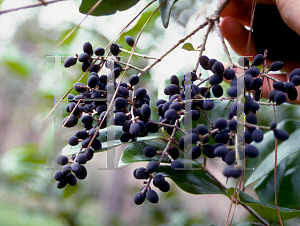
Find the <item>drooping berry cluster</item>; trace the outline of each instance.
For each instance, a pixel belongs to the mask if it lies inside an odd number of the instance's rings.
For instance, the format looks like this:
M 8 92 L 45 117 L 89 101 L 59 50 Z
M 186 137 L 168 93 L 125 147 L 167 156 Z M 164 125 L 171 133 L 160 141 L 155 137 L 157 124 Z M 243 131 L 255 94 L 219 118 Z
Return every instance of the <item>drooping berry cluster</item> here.
M 71 146 L 75 146 L 81 143 L 81 147 L 80 152 L 75 155 L 69 161 L 68 157 L 62 155 L 57 157 L 57 163 L 64 166 L 62 169 L 54 173 L 54 179 L 58 180 L 57 188 L 64 188 L 68 182 L 72 186 L 76 185 L 76 176 L 79 179 L 84 179 L 87 175 L 86 169 L 83 165 L 88 161 L 92 159 L 94 155 L 94 151 L 100 150 L 102 146 L 101 142 L 97 139 L 93 139 L 93 137 L 98 138 L 99 136 L 98 127 L 103 118 L 107 115 L 111 116 L 110 121 L 116 125 L 123 125 L 126 119 L 124 114 L 121 110 L 127 106 L 127 99 L 129 95 L 129 88 L 126 83 L 121 83 L 121 85 L 116 96 L 116 105 L 115 118 L 114 115 L 107 114 L 107 99 L 112 97 L 108 90 L 111 88 L 115 89 L 118 85 L 115 81 L 119 76 L 123 69 L 121 65 L 114 63 L 110 73 L 107 75 L 98 75 L 99 70 L 104 61 L 97 63 L 93 57 L 93 53 L 99 57 L 103 56 L 105 52 L 104 48 L 100 47 L 96 48 L 94 52 L 92 45 L 87 41 L 83 46 L 83 53 L 74 57 L 68 57 L 64 62 L 64 67 L 69 67 L 75 65 L 77 60 L 82 63 L 82 69 L 85 73 L 88 69 L 89 73 L 89 77 L 86 85 L 79 82 L 75 83 L 73 87 L 75 91 L 79 93 L 78 95 L 68 94 L 67 98 L 70 103 L 65 106 L 65 110 L 71 114 L 63 120 L 63 125 L 66 127 L 73 127 L 77 125 L 79 118 L 84 129 L 85 130 L 79 130 L 72 136 L 68 137 L 68 144 Z M 110 50 L 113 55 L 113 59 L 116 58 L 120 51 L 118 44 L 112 44 Z M 101 129 L 107 127 L 107 122 L 105 119 L 101 125 Z M 107 61 L 106 66 L 108 67 Z M 126 106 L 124 106 L 124 101 Z
M 184 167 L 184 162 L 179 157 L 180 150 L 188 149 L 189 157 L 194 160 L 200 157 L 211 158 L 219 157 L 228 165 L 223 171 L 224 176 L 238 178 L 243 173 L 241 168 L 236 169 L 236 155 L 235 144 L 239 138 L 245 140 L 244 156 L 254 158 L 259 155 L 259 150 L 251 142 L 262 142 L 264 134 L 257 124 L 257 114 L 260 108 L 261 91 L 264 73 L 279 70 L 284 66 L 282 62 L 275 62 L 265 71 L 261 71 L 256 67 L 264 63 L 264 56 L 260 54 L 255 57 L 250 67 L 247 57 L 242 57 L 237 61 L 244 69 L 244 89 L 238 86 L 238 77 L 234 68 L 225 68 L 222 63 L 214 59 L 210 59 L 206 56 L 200 56 L 199 62 L 203 69 L 210 70 L 213 74 L 208 79 L 209 86 L 201 86 L 203 79 L 194 72 L 186 72 L 181 82 L 175 74 L 170 77 L 170 84 L 164 88 L 164 93 L 170 97 L 168 101 L 162 99 L 156 100 L 157 114 L 160 118 L 158 122 L 151 120 L 150 98 L 145 87 L 134 88 L 139 82 L 139 76 L 133 74 L 129 78 L 129 83 L 121 82 L 117 83 L 116 80 L 124 69 L 120 64 L 114 63 L 112 68 L 102 56 L 106 53 L 104 49 L 100 47 L 94 50 L 88 41 L 83 47 L 84 52 L 78 56 L 67 58 L 64 63 L 65 67 L 73 66 L 77 61 L 82 62 L 82 71 L 89 71 L 89 77 L 86 85 L 82 83 L 75 83 L 73 89 L 79 93 L 78 95 L 68 94 L 69 103 L 65 109 L 71 114 L 63 120 L 64 127 L 74 127 L 80 118 L 84 130 L 80 130 L 68 139 L 68 145 L 75 146 L 81 143 L 81 150 L 69 160 L 66 156 L 58 156 L 57 163 L 63 165 L 62 170 L 55 172 L 54 179 L 58 180 L 57 188 L 63 188 L 68 184 L 73 186 L 77 184 L 77 179 L 84 179 L 87 175 L 86 169 L 83 165 L 93 157 L 94 152 L 102 148 L 101 142 L 97 138 L 99 134 L 98 129 L 113 125 L 122 126 L 123 133 L 120 137 L 121 142 L 135 141 L 139 137 L 146 136 L 150 133 L 156 133 L 161 127 L 170 135 L 169 142 L 164 150 L 157 150 L 153 147 L 149 146 L 143 150 L 144 155 L 149 158 L 160 156 L 160 161 L 150 161 L 145 168 L 141 167 L 134 170 L 133 174 L 136 179 L 143 180 L 146 185 L 134 196 L 134 202 L 139 205 L 143 203 L 146 198 L 152 203 L 157 203 L 160 199 L 151 184 L 163 192 L 170 191 L 170 184 L 166 181 L 164 176 L 158 172 L 162 159 L 165 155 L 171 163 L 171 168 L 176 172 L 181 173 Z M 279 105 L 286 101 L 286 93 L 290 100 L 294 100 L 299 96 L 295 87 L 300 85 L 300 69 L 295 69 L 290 75 L 290 82 L 281 82 L 277 81 L 273 83 L 274 90 L 270 93 L 269 100 Z M 206 113 L 214 109 L 217 99 L 223 97 L 224 91 L 221 85 L 224 79 L 231 81 L 230 86 L 226 91 L 229 97 L 231 105 L 227 118 L 218 118 L 213 122 L 207 117 Z M 246 120 L 244 137 L 240 138 L 237 133 L 238 119 L 242 113 L 246 113 Z M 269 130 L 274 130 L 274 135 L 277 139 L 286 140 L 289 136 L 287 132 L 277 128 L 277 123 L 271 123 Z M 110 47 L 110 51 L 113 55 L 113 60 L 119 60 L 120 46 L 114 43 Z M 99 76 L 98 72 L 104 64 L 112 70 L 109 74 Z M 177 145 L 173 143 L 175 131 L 180 131 L 184 133 Z M 195 123 L 200 119 L 201 115 L 207 119 L 209 126 Z M 128 35 L 125 39 L 130 46 L 134 46 L 134 40 Z M 186 131 L 179 125 L 183 123 L 185 125 L 193 125 Z M 243 104 L 232 100 L 243 96 Z M 114 104 L 114 109 L 107 109 L 112 100 Z M 92 57 L 93 53 L 98 56 L 97 60 Z M 244 155 L 239 155 L 242 160 Z

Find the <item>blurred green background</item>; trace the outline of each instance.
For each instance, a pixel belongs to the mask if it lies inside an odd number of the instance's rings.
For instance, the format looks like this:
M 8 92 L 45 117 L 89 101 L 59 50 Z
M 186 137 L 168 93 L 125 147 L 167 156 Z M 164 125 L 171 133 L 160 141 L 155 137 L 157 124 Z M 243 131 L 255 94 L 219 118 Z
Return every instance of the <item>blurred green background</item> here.
M 81 1 L 71 0 L 46 6 L 12 12 L 0 16 L 0 79 L 0 115 L 0 225 L 10 225 L 14 226 L 59 225 L 166 225 L 224 225 L 230 201 L 221 195 L 194 196 L 183 192 L 171 182 L 171 190 L 168 194 L 159 193 L 160 202 L 155 205 L 146 202 L 141 206 L 134 205 L 133 196 L 143 185 L 140 181 L 136 181 L 132 175 L 133 169 L 145 163 L 129 165 L 122 170 L 97 170 L 105 167 L 106 153 L 97 153 L 93 160 L 87 164 L 88 176 L 86 180 L 80 182 L 74 187 L 69 186 L 61 190 L 57 189 L 53 176 L 53 161 L 54 153 L 61 150 L 54 150 L 54 118 L 52 114 L 42 127 L 42 120 L 54 106 L 55 87 L 60 86 L 63 95 L 82 74 L 79 64 L 67 70 L 59 65 L 54 65 L 61 67 L 61 77 L 56 77 L 52 55 L 68 56 L 82 53 L 82 44 L 87 41 L 91 42 L 94 48 L 101 46 L 105 47 L 148 1 L 142 0 L 134 7 L 126 11 L 110 16 L 100 17 L 88 17 L 76 32 L 54 52 L 54 48 L 65 35 L 85 17 L 78 10 Z M 181 0 L 181 4 L 175 5 L 172 12 L 169 28 L 164 30 L 158 12 L 147 26 L 135 51 L 153 56 L 159 56 L 200 22 L 216 8 L 216 1 Z M 159 87 L 166 78 L 180 70 L 189 70 L 195 63 L 199 52 L 188 52 L 179 48 L 143 77 L 140 85 L 146 87 L 154 104 L 157 97 Z M 125 48 L 130 50 L 124 41 L 124 35 L 130 35 L 136 38 L 143 24 L 158 5 L 154 4 L 121 36 L 119 43 Z M 208 42 L 206 54 L 214 59 L 225 60 L 220 43 L 214 30 Z M 38 0 L 1 0 L 0 10 L 8 9 L 38 3 Z M 238 206 L 233 223 L 237 224 L 247 219 L 247 212 Z M 222 166 L 217 161 L 207 163 L 224 184 L 226 180 L 220 174 Z M 76 128 L 69 129 L 65 128 L 60 133 L 63 146 L 67 144 L 67 138 L 73 134 Z M 150 62 L 133 56 L 131 63 L 140 68 L 144 68 Z M 198 45 L 202 42 L 204 30 L 188 41 Z M 120 146 L 116 151 L 116 164 L 124 147 Z M 65 102 L 60 107 L 62 119 L 67 115 L 64 110 Z M 129 75 L 137 73 L 129 69 L 124 80 L 128 81 Z M 124 53 L 124 61 L 128 58 L 128 54 Z M 233 180 L 228 183 L 234 185 Z

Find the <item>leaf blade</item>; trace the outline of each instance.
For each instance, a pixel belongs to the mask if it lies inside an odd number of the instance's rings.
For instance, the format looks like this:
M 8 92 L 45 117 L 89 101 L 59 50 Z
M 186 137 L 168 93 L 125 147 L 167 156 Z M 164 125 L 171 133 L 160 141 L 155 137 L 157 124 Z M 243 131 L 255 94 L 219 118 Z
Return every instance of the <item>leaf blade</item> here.
M 221 194 L 226 195 L 226 193 L 220 185 L 204 171 L 200 168 L 202 164 L 197 162 L 193 161 L 191 165 L 192 165 L 192 169 L 183 170 L 182 172 L 178 173 L 171 169 L 170 165 L 163 165 L 159 167 L 158 172 L 162 173 L 163 175 L 172 179 L 177 185 L 180 188 L 186 192 L 193 194 Z
M 262 217 L 267 220 L 274 222 L 279 222 L 277 213 L 276 206 L 268 204 L 266 204 L 256 200 L 247 194 L 242 191 L 240 191 L 239 199 L 241 203 L 248 205 L 250 207 Z M 286 220 L 294 218 L 300 216 L 300 210 L 296 210 L 282 207 L 279 207 L 279 209 L 280 215 L 282 220 Z M 227 191 L 228 195 L 232 196 L 233 194 L 234 188 L 228 188 Z
M 196 50 L 191 43 L 184 43 L 184 46 L 183 44 L 182 49 L 184 49 L 188 51 L 198 51 L 200 50 Z
M 168 26 L 171 13 L 173 5 L 179 0 L 167 0 L 165 4 L 160 8 L 161 18 L 162 22 L 164 27 L 167 28 Z M 163 0 L 159 0 L 159 4 L 161 4 L 165 1 Z
M 133 142 L 121 142 L 120 139 L 121 134 L 122 136 L 123 131 L 122 126 L 109 126 L 108 128 L 100 129 L 99 132 L 99 136 L 97 139 L 102 143 L 102 147 L 101 150 L 94 151 L 96 152 L 94 153 L 106 151 L 123 144 L 130 143 L 135 143 Z M 77 144 L 79 145 L 74 146 L 66 145 L 62 150 L 62 154 L 65 155 L 70 155 L 78 153 L 81 147 L 81 143 Z M 142 141 L 156 139 L 162 137 L 156 134 L 152 134 L 154 135 L 146 137 L 141 137 L 137 138 L 137 141 Z M 109 134 L 106 130 L 110 130 Z
M 115 13 L 118 11 L 123 11 L 128 9 L 132 7 L 137 4 L 140 0 L 103 0 L 95 9 L 90 15 L 97 16 L 110 15 Z M 79 10 L 82 14 L 87 14 L 92 7 L 99 1 L 97 0 L 82 0 Z
M 247 170 L 245 173 L 245 186 L 248 186 L 261 178 L 270 172 L 274 169 L 275 149 L 275 139 L 272 131 L 268 131 L 270 132 L 265 133 L 263 142 L 252 144 L 259 149 L 260 153 L 259 158 L 251 159 L 247 158 L 246 168 L 254 168 L 254 171 Z M 277 127 L 286 130 L 290 135 L 289 139 L 282 142 L 278 141 L 277 160 L 277 166 L 286 158 L 290 155 L 299 151 L 300 149 L 297 144 L 300 134 L 300 120 L 287 119 L 280 122 Z

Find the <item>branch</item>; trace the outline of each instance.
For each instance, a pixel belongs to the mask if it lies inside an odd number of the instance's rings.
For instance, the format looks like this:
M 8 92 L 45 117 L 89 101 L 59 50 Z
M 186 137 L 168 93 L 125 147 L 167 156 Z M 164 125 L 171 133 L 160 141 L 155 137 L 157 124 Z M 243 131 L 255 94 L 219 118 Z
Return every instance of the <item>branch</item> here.
M 185 37 L 181 39 L 172 47 L 167 51 L 160 57 L 152 63 L 145 67 L 138 75 L 140 77 L 144 75 L 145 74 L 158 63 L 166 56 L 170 53 L 186 40 L 192 36 L 196 33 L 203 28 L 208 25 L 208 21 L 207 20 L 201 24 L 189 34 L 185 36 Z
M 170 147 L 172 142 L 174 139 L 175 133 L 177 129 L 176 126 L 177 128 L 179 121 L 179 119 L 177 119 L 174 125 L 175 127 L 174 127 L 171 135 L 165 149 L 164 150 L 158 162 L 158 164 L 159 166 L 161 162 L 165 154 L 166 154 Z
M 201 57 L 202 55 L 205 50 L 205 48 L 207 40 L 209 34 L 212 29 L 213 25 L 212 23 L 209 23 L 209 25 L 203 38 L 203 42 L 199 53 L 199 57 L 198 56 L 196 64 L 193 70 L 193 72 L 197 73 L 196 72 L 199 66 L 199 59 L 200 55 Z
M 246 210 L 260 221 L 265 225 L 269 226 L 269 223 L 259 215 L 255 212 L 248 206 L 245 204 L 241 203 L 238 201 L 237 203 L 242 205 Z M 203 170 L 205 172 L 211 177 L 223 188 L 226 193 L 227 189 L 213 174 L 208 170 L 206 166 L 202 165 L 201 166 L 201 167 Z M 233 201 L 236 202 L 236 200 L 234 197 Z
M 211 128 L 213 128 L 213 123 L 206 114 L 204 110 L 200 108 L 199 108 L 202 113 L 206 119 L 207 119 L 209 123 Z
M 224 51 L 226 56 L 229 63 L 230 68 L 233 68 L 233 63 L 230 56 L 228 49 L 224 40 L 224 37 L 219 24 L 219 21 L 215 20 L 214 22 L 218 35 L 221 40 L 221 41 L 223 48 Z
M 274 78 L 264 73 L 261 73 L 261 75 L 266 77 L 274 81 L 274 82 L 279 81 L 281 80 L 279 80 Z
M 145 55 L 144 55 L 137 53 L 134 52 L 133 55 L 135 55 L 139 57 L 141 57 L 147 59 L 153 59 L 157 60 L 157 58 Z M 121 52 L 122 51 L 130 54 L 132 52 L 125 49 L 121 48 L 120 48 Z
M 66 1 L 64 0 L 55 0 L 47 2 L 36 3 L 38 4 L 29 5 L 17 8 L 5 10 L 0 11 L 0 15 L 16 11 L 24 9 L 33 8 L 41 6 L 45 6 L 51 4 L 63 1 Z
M 140 72 L 143 70 L 133 65 L 129 64 L 126 63 L 121 61 L 115 60 L 114 61 L 115 63 L 123 65 L 128 67 L 129 68 L 135 69 L 135 70 Z M 108 61 L 110 60 L 103 57 L 102 56 L 100 60 L 103 61 Z M 98 58 L 94 58 L 92 59 L 96 59 Z

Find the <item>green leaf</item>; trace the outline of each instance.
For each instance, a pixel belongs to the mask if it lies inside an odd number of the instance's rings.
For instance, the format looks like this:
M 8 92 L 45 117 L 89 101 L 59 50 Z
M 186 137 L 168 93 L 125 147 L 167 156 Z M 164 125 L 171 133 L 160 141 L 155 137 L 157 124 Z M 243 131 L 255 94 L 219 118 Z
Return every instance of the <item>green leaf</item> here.
M 260 179 L 274 169 L 275 153 L 275 138 L 272 131 L 270 131 L 266 133 L 265 132 L 263 141 L 259 143 L 252 144 L 257 147 L 260 152 L 259 156 L 253 159 L 247 158 L 246 168 L 252 168 L 255 170 L 245 170 L 245 186 L 249 185 Z M 290 155 L 300 151 L 299 143 L 300 131 L 300 121 L 290 119 L 286 119 L 278 124 L 277 128 L 286 130 L 290 135 L 289 139 L 285 141 L 278 141 L 277 158 L 277 165 L 281 163 L 284 159 Z
M 242 191 L 240 191 L 239 200 L 240 202 L 249 206 L 250 207 L 263 218 L 270 221 L 275 222 L 279 222 L 277 213 L 276 206 L 268 204 L 266 204 L 256 200 L 247 194 Z M 296 210 L 282 207 L 279 207 L 279 209 L 280 215 L 282 220 L 286 220 L 294 218 L 300 216 L 300 210 Z M 234 188 L 228 188 L 227 191 L 228 195 L 232 196 L 233 194 Z M 236 193 L 236 198 L 237 196 L 237 191 Z
M 149 136 L 147 137 L 142 137 L 137 139 L 137 141 L 131 142 L 122 142 L 119 140 L 113 140 L 113 144 L 112 142 L 101 142 L 102 144 L 102 148 L 103 149 L 94 151 L 95 153 L 100 152 L 107 151 L 115 147 L 119 146 L 123 144 L 131 143 L 135 143 L 138 141 L 143 141 L 155 139 L 159 138 L 159 136 Z M 75 146 L 66 145 L 63 149 L 62 152 L 63 155 L 70 155 L 78 153 L 81 147 L 81 143 Z
M 246 223 L 241 223 L 235 226 L 252 226 L 254 225 L 250 222 L 244 222 Z
M 118 11 L 123 11 L 128 9 L 132 7 L 137 4 L 140 0 L 102 0 L 102 1 L 95 9 L 90 15 L 97 16 L 110 15 L 115 13 Z M 84 14 L 87 14 L 90 9 L 99 1 L 97 0 L 82 0 L 82 2 L 80 6 L 79 11 Z
M 276 175 L 276 185 L 278 205 L 289 208 L 298 208 L 300 205 L 300 189 L 299 191 L 300 183 L 300 152 L 296 152 L 298 153 L 293 154 L 288 157 L 278 165 Z M 254 188 L 260 200 L 266 203 L 273 204 L 275 203 L 274 182 L 274 170 L 269 173 L 269 174 L 262 178 L 259 182 Z
M 69 45 L 76 39 L 78 32 L 74 32 L 62 43 L 65 45 Z M 72 28 L 69 28 L 63 31 L 60 35 L 59 40 L 60 40 L 64 39 L 68 34 L 69 36 L 69 33 L 73 30 L 76 25 L 71 24 L 73 25 Z
M 95 151 L 95 153 L 100 152 L 106 151 L 123 144 L 130 143 L 135 143 L 136 141 L 132 142 L 122 142 L 120 141 L 120 137 L 123 133 L 122 126 L 109 126 L 108 128 L 113 130 L 114 128 L 114 132 L 113 137 L 110 137 L 109 134 L 107 136 L 107 128 L 99 130 L 99 136 L 97 139 L 101 141 L 102 147 L 102 149 L 100 150 Z M 77 144 L 79 145 L 74 146 L 66 145 L 62 150 L 62 154 L 65 155 L 70 155 L 78 153 L 81 147 L 81 143 Z M 161 137 L 156 134 L 154 134 L 151 136 L 141 137 L 137 138 L 137 141 L 151 140 Z
M 200 50 L 196 50 L 191 43 L 185 43 L 182 47 L 182 49 L 184 49 L 188 51 L 198 51 Z
M 6 59 L 4 60 L 3 61 L 3 65 L 7 68 L 15 75 L 22 77 L 27 77 L 31 72 L 31 68 L 25 63 L 18 59 L 10 60 L 11 59 Z
M 288 119 L 292 119 L 299 120 L 300 110 L 300 106 L 298 105 L 284 103 L 278 106 L 276 106 L 276 118 L 277 122 L 284 121 L 282 120 Z M 272 107 L 265 105 L 261 105 L 259 111 L 257 119 L 258 120 L 257 124 L 260 125 L 270 126 L 270 123 L 274 121 L 274 117 L 269 117 L 272 115 L 274 115 L 274 111 Z M 263 100 L 266 102 L 267 100 L 268 99 Z
M 163 5 L 162 6 L 160 9 L 162 22 L 164 27 L 167 28 L 168 26 L 171 12 L 173 5 L 179 0 L 167 0 L 165 4 Z M 159 0 L 159 4 L 161 4 L 165 1 L 163 0 Z
M 159 160 L 159 156 L 158 155 L 152 158 L 150 158 L 146 157 L 143 153 L 143 149 L 148 146 L 152 146 L 153 147 L 157 150 L 163 150 L 166 146 L 167 142 L 162 139 L 157 139 L 156 137 L 156 139 L 145 141 L 140 141 L 129 144 L 124 150 L 119 161 L 118 166 L 118 167 L 122 167 L 132 163 L 144 161 L 149 161 L 153 160 L 157 161 Z M 167 161 L 169 159 L 166 157 L 164 157 L 163 161 Z
M 77 192 L 79 187 L 78 185 L 74 186 L 67 185 L 63 190 L 63 198 L 65 199 L 71 196 Z
M 227 194 L 218 183 L 205 172 L 201 168 L 201 164 L 197 162 L 190 160 L 188 156 L 183 154 L 181 151 L 178 159 L 186 164 L 191 166 L 193 168 L 185 170 L 181 173 L 177 173 L 171 169 L 170 164 L 166 165 L 160 165 L 160 166 L 157 172 L 159 172 L 167 177 L 169 177 L 183 190 L 189 193 L 196 194 Z M 159 157 L 158 155 L 152 158 L 145 157 L 143 153 L 143 149 L 148 146 L 152 146 L 157 150 L 164 150 L 167 144 L 166 140 L 160 139 L 155 139 L 153 140 L 136 142 L 129 145 L 125 148 L 119 161 L 118 167 L 122 167 L 129 164 L 137 162 L 145 161 L 149 161 L 153 160 L 158 161 Z M 167 162 L 168 158 L 165 156 L 162 161 L 163 164 Z
M 191 165 L 194 170 L 192 169 L 183 170 L 182 172 L 178 173 L 171 169 L 170 165 L 161 165 L 158 170 L 158 172 L 159 172 L 165 176 L 171 178 L 177 185 L 179 187 L 183 190 L 189 193 L 194 194 L 222 194 L 226 195 L 226 193 L 220 185 L 211 177 L 204 171 L 200 168 L 202 164 L 194 161 L 193 160 Z

